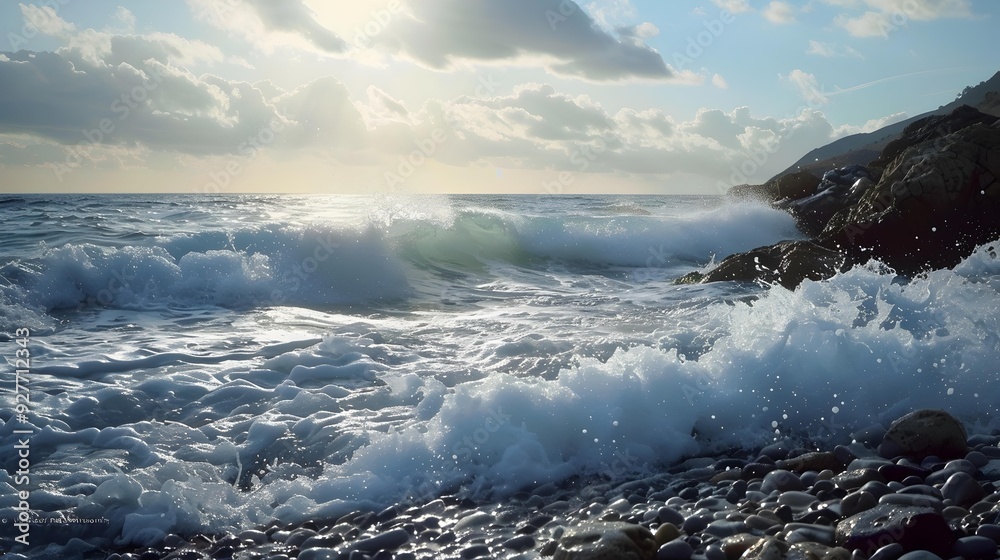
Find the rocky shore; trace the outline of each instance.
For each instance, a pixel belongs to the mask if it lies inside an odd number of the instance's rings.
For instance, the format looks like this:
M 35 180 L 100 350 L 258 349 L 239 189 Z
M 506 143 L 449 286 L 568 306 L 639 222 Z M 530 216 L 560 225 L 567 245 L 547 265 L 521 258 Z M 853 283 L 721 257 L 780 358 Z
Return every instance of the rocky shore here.
M 921 409 L 898 419 L 887 429 L 875 426 L 852 435 L 853 441 L 824 450 L 806 449 L 787 439 L 761 449 L 690 459 L 663 472 L 625 480 L 575 479 L 540 486 L 498 502 L 480 503 L 458 496 L 439 496 L 422 503 L 401 504 L 378 511 L 358 511 L 334 520 L 317 520 L 294 526 L 275 524 L 234 534 L 182 538 L 173 534 L 156 548 L 111 554 L 109 560 L 210 559 L 389 560 L 503 558 L 551 558 L 558 560 L 735 560 L 739 559 L 872 560 L 997 559 L 1000 525 L 1000 435 L 967 435 L 964 426 L 947 412 Z
M 867 166 L 856 165 L 829 170 L 819 178 L 807 170 L 786 174 L 763 185 L 740 185 L 729 191 L 731 196 L 763 199 L 791 213 L 808 239 L 788 241 L 730 256 L 706 274 L 691 274 L 679 282 L 747 281 L 781 285 L 791 289 L 807 279 L 820 280 L 875 259 L 906 277 L 926 271 L 954 266 L 978 246 L 998 239 L 1000 230 L 1000 119 L 963 105 L 947 115 L 929 117 L 912 123 Z

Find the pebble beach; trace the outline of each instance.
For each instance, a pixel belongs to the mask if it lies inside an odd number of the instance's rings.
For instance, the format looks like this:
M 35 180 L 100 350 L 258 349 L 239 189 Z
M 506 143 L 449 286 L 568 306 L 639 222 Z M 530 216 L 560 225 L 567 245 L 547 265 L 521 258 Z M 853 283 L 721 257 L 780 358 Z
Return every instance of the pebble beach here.
M 378 511 L 357 511 L 336 519 L 292 525 L 273 524 L 237 534 L 203 535 L 188 540 L 172 534 L 158 547 L 110 554 L 108 560 L 200 559 L 309 560 L 406 560 L 479 558 L 581 560 L 735 560 L 740 559 L 873 560 L 996 559 L 1000 529 L 1000 435 L 969 435 L 949 413 L 922 409 L 894 422 L 884 434 L 867 430 L 866 439 L 821 450 L 795 447 L 792 441 L 779 441 L 760 449 L 732 451 L 723 456 L 691 457 L 656 474 L 619 480 L 577 478 L 539 486 L 499 501 L 478 503 L 458 494 L 400 504 Z

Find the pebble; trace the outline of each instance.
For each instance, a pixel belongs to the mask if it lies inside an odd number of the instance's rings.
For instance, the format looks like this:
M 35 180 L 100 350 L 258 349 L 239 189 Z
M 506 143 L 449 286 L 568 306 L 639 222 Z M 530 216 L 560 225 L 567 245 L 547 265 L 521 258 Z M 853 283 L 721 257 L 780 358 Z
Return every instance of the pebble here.
M 956 472 L 948 477 L 941 490 L 941 493 L 944 499 L 951 500 L 953 504 L 962 507 L 970 506 L 985 497 L 985 492 L 980 484 L 969 474 L 965 472 Z
M 892 543 L 881 547 L 872 554 L 869 560 L 896 560 L 906 552 L 903 546 L 898 543 Z
M 967 560 L 993 559 L 997 551 L 997 543 L 993 540 L 989 538 L 981 536 L 969 536 L 958 539 L 955 543 L 952 549 L 952 555 L 959 556 Z
M 995 448 L 998 438 L 990 436 L 962 455 L 943 462 L 936 453 L 881 458 L 859 441 L 830 452 L 805 450 L 782 442 L 756 454 L 718 459 L 697 457 L 661 473 L 621 482 L 575 480 L 544 485 L 491 504 L 477 504 L 466 498 L 446 496 L 421 504 L 401 504 L 372 511 L 354 511 L 327 525 L 313 521 L 291 526 L 278 523 L 229 535 L 185 537 L 169 534 L 160 548 L 120 551 L 109 560 L 193 560 L 243 558 L 258 560 L 407 560 L 550 557 L 554 560 L 578 560 L 585 558 L 714 560 L 763 559 L 884 560 L 950 558 L 996 558 L 1000 534 L 1000 491 L 1000 448 Z
M 663 545 L 657 550 L 655 560 L 687 560 L 691 558 L 694 553 L 694 549 L 690 544 L 683 540 L 674 540 Z

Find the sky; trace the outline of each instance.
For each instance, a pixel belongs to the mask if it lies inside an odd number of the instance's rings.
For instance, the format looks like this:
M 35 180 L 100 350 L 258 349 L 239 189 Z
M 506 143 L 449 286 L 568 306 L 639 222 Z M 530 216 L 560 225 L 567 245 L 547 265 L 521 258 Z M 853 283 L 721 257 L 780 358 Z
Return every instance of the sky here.
M 1000 70 L 1000 50 L 996 46 L 1000 3 L 993 0 L 458 0 L 182 0 L 170 2 L 83 0 L 3 1 L 0 5 L 0 192 L 360 193 L 390 192 L 719 194 L 736 183 L 763 183 L 811 150 L 846 135 L 869 131 L 941 106 Z

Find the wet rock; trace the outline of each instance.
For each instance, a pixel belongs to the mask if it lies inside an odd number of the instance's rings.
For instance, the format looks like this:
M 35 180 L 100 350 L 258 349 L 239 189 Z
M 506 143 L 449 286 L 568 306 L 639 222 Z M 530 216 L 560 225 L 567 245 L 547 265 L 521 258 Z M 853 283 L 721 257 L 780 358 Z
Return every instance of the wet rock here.
M 804 491 L 806 488 L 797 475 L 787 470 L 781 469 L 777 469 L 770 472 L 765 476 L 760 488 L 761 493 L 769 494 L 775 491 L 783 492 L 788 491 Z
M 932 455 L 945 459 L 963 458 L 967 454 L 966 432 L 963 425 L 953 416 L 945 411 L 924 409 L 910 413 L 896 420 L 887 431 L 879 448 L 880 455 L 887 458 L 906 456 L 922 459 Z
M 742 560 L 784 560 L 785 554 L 790 548 L 788 544 L 776 539 L 772 537 L 767 537 L 760 540 L 745 552 L 741 557 Z
M 814 471 L 819 472 L 825 470 L 830 470 L 836 473 L 843 472 L 845 465 L 837 455 L 833 452 L 810 452 L 794 458 L 781 461 L 776 465 L 780 468 L 800 474 L 809 471 Z
M 678 538 L 682 534 L 676 526 L 671 523 L 663 523 L 658 527 L 654 536 L 657 546 L 661 546 Z
M 943 554 L 948 553 L 954 540 L 952 532 L 944 518 L 932 508 L 899 506 L 888 504 L 881 504 L 871 509 L 848 518 L 838 523 L 836 529 L 837 544 L 849 549 L 861 549 L 863 553 L 872 554 L 882 546 L 895 542 L 900 544 L 906 551 L 927 550 Z
M 844 257 L 834 250 L 823 247 L 810 241 L 785 241 L 774 245 L 755 249 L 748 252 L 731 255 L 722 261 L 719 266 L 704 275 L 701 282 L 730 281 L 752 282 L 756 281 L 781 285 L 792 290 L 805 279 L 818 280 L 829 278 L 839 271 L 844 262 Z
M 655 554 L 657 549 L 653 534 L 647 529 L 639 525 L 616 522 L 606 523 L 594 522 L 567 529 L 561 538 L 554 556 L 554 560 L 651 560 Z
M 977 502 L 985 496 L 985 492 L 981 485 L 970 475 L 964 472 L 956 472 L 949 477 L 942 488 L 941 493 L 944 498 L 951 500 L 956 506 L 963 507 L 969 507 Z
M 995 558 L 997 550 L 997 543 L 990 538 L 979 536 L 969 536 L 958 539 L 955 543 L 952 550 L 952 555 L 961 557 L 967 560 L 985 560 Z
M 388 531 L 372 537 L 358 540 L 353 542 L 350 547 L 353 550 L 368 553 L 375 553 L 382 550 L 394 550 L 409 542 L 410 535 L 403 529 L 399 528 Z
M 655 560 L 686 560 L 690 559 L 694 552 L 693 547 L 685 541 L 681 540 L 676 540 L 665 544 L 658 549 L 655 556 Z

